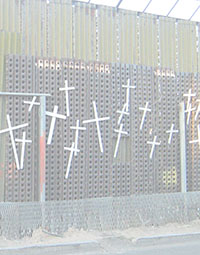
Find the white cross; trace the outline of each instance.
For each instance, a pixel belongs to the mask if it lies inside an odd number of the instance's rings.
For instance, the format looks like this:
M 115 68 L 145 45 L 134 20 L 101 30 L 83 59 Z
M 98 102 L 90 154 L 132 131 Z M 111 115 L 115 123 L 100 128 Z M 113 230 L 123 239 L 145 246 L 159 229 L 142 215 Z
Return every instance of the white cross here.
M 32 143 L 32 141 L 30 140 L 26 140 L 26 132 L 23 132 L 23 138 L 21 139 L 15 139 L 16 142 L 20 142 L 22 143 L 21 154 L 20 169 L 23 169 L 24 165 L 24 161 L 25 149 L 25 144 L 28 143 Z
M 156 142 L 157 136 L 154 136 L 154 138 L 153 142 L 147 141 L 147 144 L 151 144 L 152 146 L 150 154 L 150 158 L 151 160 L 154 152 L 155 146 L 155 145 L 159 145 L 162 143 L 160 142 L 161 143 Z
M 147 112 L 151 112 L 151 109 L 148 108 L 148 104 L 150 103 L 146 102 L 146 104 L 144 108 L 143 107 L 139 107 L 139 110 L 143 110 L 144 111 L 143 114 L 140 126 L 140 130 L 142 130 L 146 115 Z
M 199 98 L 197 101 L 199 102 L 198 105 L 197 110 L 195 116 L 195 121 L 196 121 L 200 112 L 200 102 Z
M 196 108 L 191 108 L 191 104 L 190 103 L 188 107 L 186 111 L 185 109 L 185 113 L 187 113 L 187 126 L 189 124 L 190 120 L 191 112 L 196 110 L 194 109 Z
M 128 104 L 125 103 L 122 109 L 122 111 L 118 110 L 117 109 L 117 113 L 120 113 L 120 115 L 118 119 L 118 123 L 116 124 L 120 125 L 123 115 L 129 115 L 129 114 L 126 110 L 125 112 L 126 106 Z
M 189 143 L 192 143 L 190 144 L 195 143 L 199 143 L 199 149 L 200 147 L 200 126 L 199 124 L 197 128 L 198 128 L 197 132 L 198 130 L 198 139 L 197 140 L 189 141 Z
M 29 126 L 28 125 L 28 123 L 23 124 L 13 127 L 11 125 L 10 117 L 8 113 L 7 115 L 7 120 L 8 128 L 6 129 L 0 130 L 0 134 L 2 133 L 9 132 L 11 140 L 13 150 L 16 164 L 17 170 L 21 169 L 20 168 L 19 161 L 17 153 L 15 141 L 13 133 L 13 130 L 15 130 Z
M 59 114 L 57 114 L 58 110 L 58 106 L 56 105 L 55 104 L 53 112 L 50 112 L 46 111 L 46 115 L 52 117 L 51 123 L 50 125 L 50 129 L 48 137 L 47 145 L 48 143 L 48 145 L 51 144 L 53 133 L 55 126 L 56 118 L 63 119 L 65 120 L 66 118 L 66 116 Z
M 192 97 L 196 96 L 196 94 L 195 93 L 191 93 L 191 89 L 189 89 L 188 94 L 185 94 L 182 96 L 187 97 L 188 97 L 187 106 L 187 111 L 188 109 L 188 108 L 190 104 L 190 102 Z
M 123 124 L 120 124 L 120 129 L 118 130 L 114 129 L 114 132 L 118 133 L 117 141 L 116 144 L 114 154 L 114 158 L 116 158 L 118 151 L 120 141 L 122 133 L 123 134 L 127 135 L 129 134 L 125 131 L 123 131 Z
M 174 124 L 172 124 L 170 130 L 167 130 L 166 133 L 169 133 L 168 144 L 171 144 L 172 137 L 173 133 L 178 133 L 178 130 L 174 130 L 173 127 L 174 129 Z
M 71 90 L 75 90 L 75 87 L 68 87 L 68 82 L 69 81 L 65 80 L 65 87 L 63 88 L 59 88 L 60 91 L 65 91 L 66 105 L 67 116 L 69 117 L 70 116 L 69 105 L 69 93 L 67 93 Z
M 65 150 L 71 151 L 70 152 L 67 168 L 65 177 L 67 180 L 69 173 L 70 169 L 73 156 L 74 152 L 80 152 L 80 150 L 74 148 L 75 145 L 73 141 L 72 144 L 73 145 L 69 148 L 70 147 L 64 147 L 64 151 Z
M 130 93 L 130 89 L 133 89 L 137 87 L 133 86 L 130 86 L 130 79 L 127 80 L 127 85 L 122 85 L 122 87 L 126 88 L 126 112 L 130 111 L 129 110 L 129 103 Z
M 39 102 L 35 102 L 36 100 L 36 96 L 34 96 L 32 100 L 33 101 L 24 101 L 24 104 L 29 104 L 30 105 L 28 109 L 29 112 L 31 112 L 33 105 L 35 105 L 39 106 L 41 104 Z
M 84 127 L 80 127 L 79 124 L 79 120 L 76 121 L 76 126 L 73 126 L 69 128 L 72 129 L 76 130 L 75 133 L 75 151 L 76 149 L 75 153 L 75 157 L 77 155 L 78 143 L 79 130 L 86 130 L 86 128 Z
M 83 121 L 84 124 L 89 123 L 96 122 L 96 124 L 98 136 L 100 148 L 100 150 L 103 154 L 103 147 L 101 135 L 99 123 L 101 121 L 109 120 L 111 118 L 109 117 L 98 118 L 97 108 L 96 105 L 95 101 L 93 101 L 93 109 L 94 111 L 95 119 L 87 120 Z

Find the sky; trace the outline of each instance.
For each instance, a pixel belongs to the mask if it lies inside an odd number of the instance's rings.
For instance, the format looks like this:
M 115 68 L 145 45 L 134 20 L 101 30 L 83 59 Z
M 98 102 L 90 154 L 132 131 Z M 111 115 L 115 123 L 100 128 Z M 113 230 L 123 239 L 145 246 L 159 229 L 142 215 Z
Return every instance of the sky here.
M 120 6 L 119 4 L 119 8 L 124 9 L 148 13 L 165 16 L 177 18 L 194 21 L 200 22 L 200 0 L 122 0 Z M 120 1 L 121 0 L 76 0 L 80 2 L 84 2 L 88 3 L 88 2 L 99 5 L 105 5 L 109 6 L 116 7 Z

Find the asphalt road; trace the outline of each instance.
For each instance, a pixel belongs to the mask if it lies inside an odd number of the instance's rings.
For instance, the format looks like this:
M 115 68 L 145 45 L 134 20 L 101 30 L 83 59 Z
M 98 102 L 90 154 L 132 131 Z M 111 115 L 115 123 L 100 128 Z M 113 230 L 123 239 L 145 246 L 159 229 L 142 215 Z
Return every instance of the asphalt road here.
M 141 248 L 139 249 L 134 249 L 131 251 L 130 251 L 123 253 L 119 254 L 122 255 L 199 255 L 200 253 L 200 242 L 198 241 L 199 242 L 193 241 L 195 242 L 188 242 L 180 244 L 166 245 L 157 246 Z M 111 254 L 108 255 L 117 255 L 113 253 Z M 99 254 L 97 255 L 101 255 L 103 254 Z
M 103 243 L 93 243 L 81 245 L 53 247 L 41 248 L 30 248 L 18 250 L 0 250 L 0 255 L 28 255 L 26 254 L 33 255 L 72 255 L 105 255 L 200 255 L 200 242 L 198 238 L 194 238 L 193 240 L 185 238 L 180 242 L 173 242 L 169 239 L 165 244 L 155 244 L 151 243 L 147 245 L 135 245 L 128 241 L 126 247 L 125 243 L 127 241 L 123 239 L 121 245 L 120 242 L 121 241 L 112 239 L 111 242 L 108 240 Z M 123 247 L 121 246 L 123 242 Z M 115 241 L 117 242 L 115 245 Z

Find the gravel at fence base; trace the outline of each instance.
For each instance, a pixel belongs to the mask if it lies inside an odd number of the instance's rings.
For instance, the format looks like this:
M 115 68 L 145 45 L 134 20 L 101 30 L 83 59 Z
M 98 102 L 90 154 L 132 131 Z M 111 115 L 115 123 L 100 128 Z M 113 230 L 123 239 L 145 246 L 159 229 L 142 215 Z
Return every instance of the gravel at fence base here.
M 117 238 L 124 238 L 130 240 L 134 245 L 139 240 L 144 238 L 160 236 L 175 235 L 182 235 L 200 232 L 200 220 L 195 220 L 187 224 L 171 223 L 161 226 L 142 226 L 123 230 L 101 231 L 89 231 L 79 230 L 71 228 L 61 236 L 57 236 L 52 234 L 48 234 L 44 232 L 41 228 L 34 230 L 31 237 L 26 237 L 16 240 L 7 240 L 4 236 L 0 237 L 0 250 L 6 248 L 17 248 L 37 246 L 60 245 L 69 245 L 81 243 L 93 243 L 97 242 L 101 243 L 102 239 Z

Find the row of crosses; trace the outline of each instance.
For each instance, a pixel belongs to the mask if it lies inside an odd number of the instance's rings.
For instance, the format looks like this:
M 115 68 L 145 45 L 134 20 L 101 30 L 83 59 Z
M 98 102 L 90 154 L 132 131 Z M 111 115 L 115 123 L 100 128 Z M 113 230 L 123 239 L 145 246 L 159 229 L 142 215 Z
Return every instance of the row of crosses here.
M 23 169 L 24 165 L 25 147 L 26 143 L 31 143 L 32 141 L 26 139 L 26 132 L 23 132 L 22 139 L 14 139 L 13 130 L 19 129 L 27 127 L 28 123 L 12 127 L 9 114 L 7 117 L 7 122 L 8 128 L 6 129 L 0 130 L 0 134 L 4 133 L 9 132 L 10 137 L 14 155 L 16 164 L 17 170 Z M 130 97 L 130 90 L 136 88 L 135 86 L 131 86 L 129 78 L 126 85 L 121 86 L 126 89 L 126 100 L 123 106 L 122 110 L 117 110 L 117 113 L 120 114 L 118 119 L 117 124 L 119 128 L 113 130 L 118 134 L 117 138 L 114 153 L 114 158 L 116 158 L 118 153 L 119 146 L 122 135 L 128 135 L 128 132 L 124 131 L 123 128 L 122 119 L 124 115 L 126 116 L 130 115 L 129 111 Z M 68 81 L 65 81 L 65 88 L 59 88 L 59 91 L 65 92 L 66 106 L 66 116 L 58 113 L 58 107 L 56 104 L 54 107 L 53 112 L 46 111 L 47 116 L 51 117 L 50 127 L 47 141 L 47 145 L 51 144 L 57 118 L 60 119 L 66 120 L 66 118 L 70 116 L 69 101 L 69 90 L 75 90 L 75 87 L 68 87 Z M 68 178 L 72 161 L 74 154 L 76 157 L 79 151 L 78 146 L 79 131 L 83 131 L 87 129 L 80 126 L 80 122 L 78 119 L 75 126 L 70 127 L 70 129 L 75 130 L 75 140 L 70 147 L 64 147 L 64 150 L 70 151 L 66 173 L 65 178 Z M 103 154 L 103 145 L 99 123 L 102 121 L 106 121 L 110 119 L 110 117 L 99 117 L 97 108 L 95 100 L 93 103 L 94 119 L 85 120 L 81 123 L 86 124 L 95 123 L 97 131 L 100 150 Z M 187 107 L 185 111 L 187 114 L 187 124 L 189 124 L 191 112 L 195 110 L 191 105 L 191 98 L 197 94 L 193 94 L 190 89 L 188 93 L 183 95 L 183 96 L 188 98 L 187 103 Z M 139 107 L 139 110 L 143 111 L 142 119 L 140 125 L 140 132 L 143 128 L 144 124 L 147 113 L 152 111 L 149 107 L 149 102 L 146 102 L 145 107 Z M 151 149 L 150 153 L 149 158 L 152 159 L 155 147 L 161 144 L 161 142 L 157 142 L 157 136 L 154 136 L 153 141 L 147 141 L 147 144 L 151 145 Z M 33 106 L 39 106 L 40 102 L 36 102 L 36 97 L 35 95 L 31 101 L 24 101 L 24 103 L 29 105 L 28 111 L 31 112 Z M 178 133 L 178 130 L 173 129 L 175 128 L 173 122 L 170 129 L 165 132 L 169 134 L 168 144 L 171 144 L 173 133 Z M 20 163 L 18 156 L 15 142 L 18 142 L 22 144 L 21 149 L 21 154 Z M 188 143 L 197 143 L 198 141 L 200 147 L 200 126 L 198 126 L 198 139 Z M 200 102 L 195 115 L 195 119 L 196 121 L 200 111 Z
M 116 157 L 118 152 L 120 140 L 122 135 L 128 135 L 128 132 L 124 131 L 123 130 L 123 124 L 121 122 L 124 114 L 125 116 L 130 115 L 129 110 L 130 93 L 130 89 L 132 89 L 136 88 L 135 86 L 131 86 L 130 83 L 130 79 L 128 79 L 127 84 L 128 85 L 122 85 L 122 87 L 126 89 L 126 102 L 125 102 L 121 111 L 119 110 L 117 110 L 117 113 L 121 114 L 120 115 L 117 123 L 119 127 L 120 125 L 119 129 L 114 129 L 114 132 L 118 133 L 117 139 L 115 147 L 114 156 L 115 159 Z
M 190 88 L 188 92 L 188 93 L 183 95 L 183 96 L 188 98 L 187 101 L 187 103 L 185 113 L 187 113 L 187 125 L 188 125 L 190 121 L 191 113 L 196 110 L 195 116 L 194 119 L 196 122 L 199 115 L 200 111 L 200 100 L 198 99 L 195 101 L 199 103 L 198 104 L 197 110 L 194 106 L 192 109 L 192 106 L 191 99 L 197 95 L 194 92 L 193 94 Z M 199 149 L 200 147 L 200 125 L 198 125 L 197 128 L 197 135 L 198 139 L 191 141 L 189 141 L 190 144 L 197 143 L 199 144 Z

